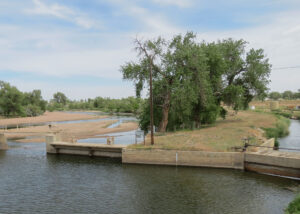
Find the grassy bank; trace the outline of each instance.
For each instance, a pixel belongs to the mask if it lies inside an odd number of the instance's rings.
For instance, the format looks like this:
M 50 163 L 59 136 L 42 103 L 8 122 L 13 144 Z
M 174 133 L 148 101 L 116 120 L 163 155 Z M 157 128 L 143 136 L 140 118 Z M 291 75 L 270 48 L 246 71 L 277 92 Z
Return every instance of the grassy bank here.
M 266 128 L 262 127 L 265 131 L 265 136 L 268 138 L 275 138 L 275 139 L 287 136 L 289 133 L 290 120 L 282 116 L 278 116 L 277 114 L 277 120 L 275 126 L 276 127 Z
M 300 194 L 298 194 L 295 199 L 291 202 L 290 203 L 285 211 L 285 214 L 300 214 Z
M 288 118 L 293 119 L 300 120 L 300 111 L 291 111 L 277 110 L 273 110 L 272 113 Z
M 224 120 L 220 119 L 213 125 L 194 130 L 185 130 L 174 132 L 165 133 L 163 134 L 159 133 L 155 135 L 155 145 L 149 145 L 150 140 L 148 135 L 146 139 L 146 145 L 141 144 L 129 146 L 132 148 L 141 149 L 164 149 L 187 150 L 217 151 L 233 151 L 233 147 L 242 147 L 244 143 L 243 139 L 248 138 L 251 144 L 260 144 L 265 140 L 266 136 L 264 136 L 262 128 L 272 130 L 282 126 L 280 120 L 274 114 L 250 111 L 242 111 L 237 114 L 231 114 Z M 269 136 L 271 136 L 271 131 L 269 131 Z
M 271 112 L 277 115 L 279 115 L 287 118 L 300 120 L 300 110 L 298 110 L 297 111 L 296 106 L 300 106 L 300 100 L 283 100 L 275 101 L 279 104 L 278 105 L 276 109 L 271 109 L 271 104 L 275 102 L 273 100 L 269 100 L 267 101 L 254 101 L 249 104 L 251 106 L 255 106 L 255 109 L 259 111 L 267 112 Z

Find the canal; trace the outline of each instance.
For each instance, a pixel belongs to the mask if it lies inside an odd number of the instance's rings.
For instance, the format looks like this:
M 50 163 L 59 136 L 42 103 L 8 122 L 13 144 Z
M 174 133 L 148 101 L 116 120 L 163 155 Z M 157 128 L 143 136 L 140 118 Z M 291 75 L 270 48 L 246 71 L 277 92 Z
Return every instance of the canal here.
M 299 181 L 235 170 L 200 168 L 133 165 L 123 165 L 117 160 L 72 156 L 54 156 L 45 154 L 45 145 L 38 143 L 19 143 L 9 142 L 10 150 L 0 152 L 0 213 L 129 213 L 202 213 L 206 214 L 225 213 L 272 214 L 281 213 L 296 194 L 289 189 L 299 188 Z

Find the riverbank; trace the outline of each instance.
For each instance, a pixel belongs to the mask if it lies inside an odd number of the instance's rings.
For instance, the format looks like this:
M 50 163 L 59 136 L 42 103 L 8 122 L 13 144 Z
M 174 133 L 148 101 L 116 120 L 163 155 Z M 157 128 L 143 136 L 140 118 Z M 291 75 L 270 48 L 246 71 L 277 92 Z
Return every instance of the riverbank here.
M 244 138 L 248 139 L 251 144 L 259 145 L 265 141 L 266 137 L 264 129 L 270 129 L 275 128 L 279 118 L 272 114 L 250 111 L 241 111 L 236 114 L 229 114 L 225 120 L 220 119 L 214 124 L 210 126 L 205 126 L 196 130 L 186 130 L 161 134 L 160 132 L 155 135 L 155 144 L 152 146 L 148 135 L 146 139 L 146 145 L 141 144 L 128 146 L 132 149 L 160 149 L 190 151 L 211 151 L 218 152 L 233 151 L 235 147 L 244 147 Z
M 277 115 L 283 116 L 287 118 L 292 119 L 300 120 L 300 111 L 298 108 L 300 105 L 300 100 L 279 100 L 277 101 L 269 100 L 267 101 L 253 101 L 248 105 L 250 106 L 254 106 L 256 111 L 269 112 L 273 113 Z

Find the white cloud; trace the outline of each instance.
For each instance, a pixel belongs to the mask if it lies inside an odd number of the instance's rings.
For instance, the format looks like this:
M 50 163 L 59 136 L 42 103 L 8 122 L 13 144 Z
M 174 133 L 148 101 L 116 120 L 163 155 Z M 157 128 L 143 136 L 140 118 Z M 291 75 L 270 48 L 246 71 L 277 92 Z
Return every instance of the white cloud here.
M 65 84 L 52 82 L 30 81 L 23 81 L 19 79 L 7 79 L 12 85 L 17 86 L 19 90 L 26 92 L 31 91 L 35 89 L 41 89 L 43 98 L 48 100 L 52 99 L 54 93 L 59 91 L 64 93 L 69 99 L 76 100 L 84 99 L 89 98 L 94 98 L 98 96 L 105 97 L 118 98 L 122 98 L 135 95 L 134 89 L 130 83 L 125 83 L 118 85 L 111 86 L 103 85 L 92 85 L 78 86 L 75 84 Z
M 300 10 L 296 10 L 277 14 L 273 14 L 272 19 L 268 17 L 261 17 L 269 21 L 257 26 L 236 30 L 226 31 L 203 32 L 198 34 L 198 38 L 210 41 L 215 41 L 219 39 L 227 38 L 231 37 L 236 39 L 240 39 L 242 38 L 249 42 L 248 46 L 255 48 L 263 48 L 266 54 L 274 68 L 283 67 L 287 67 L 299 65 L 300 53 L 300 30 L 298 30 L 300 25 Z M 300 88 L 299 84 L 300 76 L 300 69 L 290 69 L 276 70 L 274 69 L 271 74 L 271 85 L 270 83 L 271 90 L 276 90 L 281 91 L 289 89 L 294 90 Z
M 144 34 L 151 37 L 161 35 L 169 35 L 181 32 L 183 32 L 182 28 L 181 28 L 177 26 L 173 23 L 168 20 L 164 14 L 155 12 L 156 11 L 149 11 L 149 10 L 145 8 L 140 6 L 134 2 L 126 0 L 111 0 L 110 3 L 114 5 L 117 9 L 119 11 L 118 14 L 125 15 L 131 17 L 133 17 L 136 22 L 141 24 L 140 25 L 139 29 L 135 29 L 141 34 Z
M 180 8 L 188 8 L 192 6 L 193 4 L 194 3 L 190 0 L 152 0 L 154 3 L 159 4 L 163 6 L 167 6 L 171 5 L 172 6 L 176 6 Z
M 70 52 L 52 53 L 13 53 L 14 57 L 9 59 L 5 58 L 0 59 L 1 69 L 4 70 L 20 71 L 47 75 L 65 77 L 75 75 L 85 75 L 110 78 L 121 78 L 121 75 L 119 71 L 121 65 L 133 58 L 136 55 L 128 49 L 124 50 L 79 50 Z
M 95 22 L 82 14 L 75 11 L 65 6 L 56 3 L 49 5 L 48 5 L 44 3 L 40 0 L 32 0 L 34 4 L 34 8 L 32 9 L 27 9 L 26 8 L 25 13 L 33 15 L 46 15 L 51 16 L 71 22 L 75 23 L 77 25 L 88 29 L 97 26 Z
M 24 72 L 61 77 L 69 77 L 73 75 L 84 75 L 119 79 L 123 78 L 118 68 L 127 61 L 135 59 L 136 54 L 133 50 L 133 38 L 137 35 L 146 39 L 155 37 L 160 35 L 169 38 L 178 33 L 184 33 L 188 30 L 198 31 L 198 39 L 209 41 L 231 37 L 238 39 L 242 38 L 250 42 L 249 47 L 263 48 L 274 67 L 286 67 L 299 65 L 300 53 L 300 10 L 289 11 L 260 18 L 261 22 L 255 22 L 256 26 L 236 30 L 206 31 L 199 31 L 199 29 L 187 29 L 183 27 L 178 27 L 175 23 L 168 19 L 167 14 L 163 14 L 139 6 L 132 1 L 120 0 L 111 0 L 119 15 L 132 17 L 139 25 L 134 25 L 134 30 L 121 33 L 112 33 L 108 31 L 104 33 L 78 32 L 71 28 L 55 28 L 47 32 L 43 29 L 26 26 L 0 25 L 0 70 Z M 57 86 L 53 84 L 23 83 L 19 81 L 14 85 L 30 89 L 39 88 L 47 94 L 52 95 L 53 91 L 62 90 L 70 96 L 91 97 L 99 93 L 109 96 L 116 96 L 121 92 L 124 96 L 128 94 L 133 95 L 133 87 L 121 85 L 116 88 L 102 87 L 93 85 L 89 87 L 77 89 L 69 86 Z M 38 15 L 46 15 L 69 21 L 85 28 L 91 28 L 95 26 L 95 22 L 91 21 L 83 14 L 58 4 L 46 4 L 39 0 L 35 0 L 35 8 L 26 11 L 27 14 Z M 299 89 L 300 70 L 294 69 L 273 70 L 271 77 L 271 89 L 281 91 L 289 89 L 295 90 Z M 162 0 L 164 5 L 171 2 Z M 185 5 L 177 5 L 178 8 Z

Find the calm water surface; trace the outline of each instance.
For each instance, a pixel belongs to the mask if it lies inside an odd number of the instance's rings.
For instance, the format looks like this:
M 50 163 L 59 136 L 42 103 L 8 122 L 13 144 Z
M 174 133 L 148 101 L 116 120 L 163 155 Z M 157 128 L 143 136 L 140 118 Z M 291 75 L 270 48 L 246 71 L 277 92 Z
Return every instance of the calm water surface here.
M 271 214 L 283 213 L 283 210 L 296 194 L 288 189 L 300 185 L 298 181 L 247 172 L 236 170 L 227 170 L 202 168 L 125 165 L 116 160 L 75 156 L 45 155 L 45 145 L 30 143 L 23 144 L 10 142 L 11 149 L 5 152 L 0 151 L 0 213 L 105 213 L 165 213 L 199 213 L 207 214 L 226 213 Z
M 280 147 L 285 148 L 297 149 L 295 150 L 285 150 L 287 151 L 296 152 L 300 152 L 300 121 L 298 120 L 291 120 L 291 123 L 289 128 L 290 134 L 287 136 L 283 138 L 279 139 L 280 145 Z M 285 149 L 280 149 L 283 150 Z

